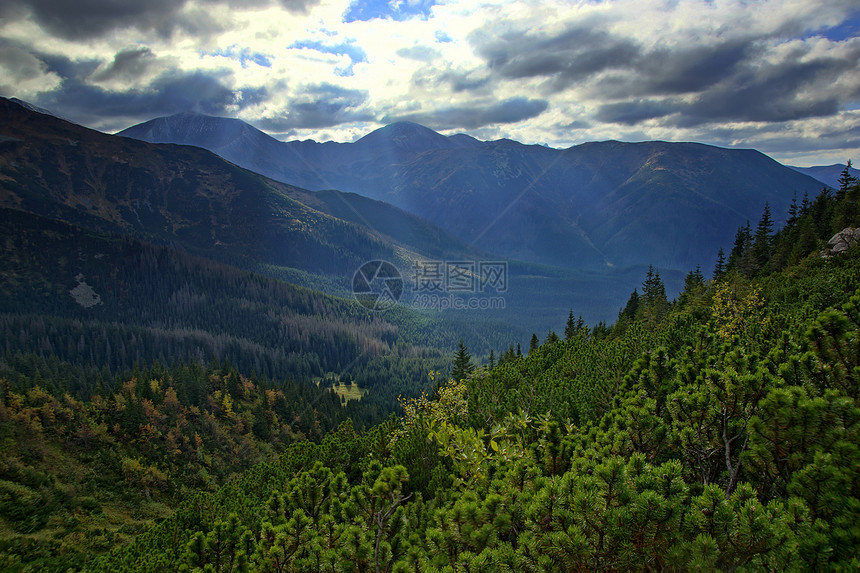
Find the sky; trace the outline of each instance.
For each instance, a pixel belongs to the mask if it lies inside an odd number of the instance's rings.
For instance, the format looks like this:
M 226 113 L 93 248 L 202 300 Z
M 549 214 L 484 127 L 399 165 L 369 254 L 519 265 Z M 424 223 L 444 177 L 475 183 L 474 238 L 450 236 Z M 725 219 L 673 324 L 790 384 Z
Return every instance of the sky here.
M 350 141 L 393 121 L 412 120 L 445 134 L 466 133 L 483 140 L 506 138 L 563 148 L 588 141 L 694 141 L 726 147 L 755 148 L 786 164 L 805 166 L 860 161 L 860 0 L 529 0 L 146 0 L 4 0 L 0 7 L 0 95 L 19 98 L 86 126 L 111 133 L 154 117 L 189 111 L 242 119 L 278 138 Z

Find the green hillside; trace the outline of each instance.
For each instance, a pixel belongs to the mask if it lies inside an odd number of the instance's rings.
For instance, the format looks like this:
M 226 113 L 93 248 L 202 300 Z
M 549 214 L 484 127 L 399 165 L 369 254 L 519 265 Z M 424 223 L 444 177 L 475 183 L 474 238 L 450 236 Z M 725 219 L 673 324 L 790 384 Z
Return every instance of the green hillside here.
M 5 386 L 2 413 L 6 437 L 39 423 L 42 432 L 18 441 L 15 465 L 7 463 L 2 486 L 45 510 L 44 523 L 31 523 L 7 503 L 1 516 L 11 533 L 4 547 L 8 569 L 85 563 L 91 571 L 355 571 L 374 570 L 533 571 L 614 569 L 789 570 L 855 569 L 860 563 L 860 449 L 860 312 L 860 247 L 823 258 L 818 241 L 796 264 L 779 263 L 795 251 L 796 234 L 819 225 L 833 226 L 851 218 L 860 188 L 856 187 L 803 206 L 787 228 L 776 234 L 762 232 L 768 252 L 754 266 L 755 242 L 735 250 L 716 282 L 691 272 L 679 299 L 667 302 L 659 275 L 651 273 L 612 326 L 592 329 L 571 319 L 563 337 L 552 335 L 522 356 L 506 351 L 495 368 L 478 368 L 462 380 L 445 382 L 421 397 L 401 400 L 404 414 L 361 432 L 348 420 L 318 440 L 287 439 L 277 460 L 256 464 L 218 489 L 205 488 L 186 498 L 171 515 L 98 558 L 75 552 L 74 528 L 94 523 L 82 513 L 110 510 L 97 492 L 82 500 L 41 484 L 59 483 L 32 454 L 80 434 L 84 416 L 65 413 L 82 409 L 96 421 L 99 401 L 54 403 L 30 381 L 29 390 Z M 225 387 L 209 385 L 217 399 L 199 410 L 229 426 L 259 408 L 255 385 L 212 371 Z M 151 433 L 181 408 L 169 393 L 176 375 L 147 386 L 127 383 L 110 398 L 140 404 Z M 164 493 L 149 485 L 154 500 L 174 490 L 168 452 L 149 459 L 141 448 L 138 465 L 120 458 L 119 471 L 130 484 L 163 484 Z M 64 542 L 38 536 L 39 526 L 53 530 Z M 108 428 L 95 436 L 123 441 Z M 157 516 L 148 499 L 140 505 Z

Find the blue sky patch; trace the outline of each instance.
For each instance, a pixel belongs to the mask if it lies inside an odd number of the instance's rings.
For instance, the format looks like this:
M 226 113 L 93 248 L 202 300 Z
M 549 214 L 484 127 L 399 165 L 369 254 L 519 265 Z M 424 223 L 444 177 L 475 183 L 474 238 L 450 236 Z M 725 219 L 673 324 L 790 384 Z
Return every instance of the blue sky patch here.
M 366 53 L 360 46 L 346 42 L 334 45 L 327 45 L 318 41 L 306 40 L 293 43 L 287 48 L 292 49 L 310 49 L 324 54 L 341 55 L 347 55 L 350 59 L 350 64 L 345 67 L 339 67 L 334 70 L 335 75 L 339 77 L 348 77 L 354 75 L 354 64 L 361 62 L 368 62 Z
M 271 68 L 271 61 L 267 55 L 261 53 L 253 52 L 248 48 L 239 48 L 236 44 L 225 49 L 218 50 L 214 52 L 209 53 L 209 55 L 226 57 L 238 60 L 243 69 L 247 67 L 248 61 L 263 67 Z
M 311 49 L 325 54 L 342 55 L 348 55 L 353 64 L 361 62 L 367 62 L 366 52 L 358 45 L 347 43 L 342 43 L 334 45 L 327 45 L 318 41 L 306 40 L 293 43 L 287 48 L 292 49 Z
M 856 37 L 860 34 L 860 9 L 850 14 L 843 22 L 836 26 L 829 28 L 819 29 L 805 35 L 806 38 L 810 37 L 819 36 L 824 37 L 832 41 L 842 41 Z
M 344 22 L 365 21 L 376 19 L 390 19 L 396 21 L 403 21 L 415 18 L 428 18 L 432 7 L 436 4 L 435 0 L 358 0 L 352 3 L 344 18 Z
M 441 31 L 436 31 L 435 34 L 436 41 L 440 43 L 449 43 L 453 41 L 452 37 L 446 33 Z

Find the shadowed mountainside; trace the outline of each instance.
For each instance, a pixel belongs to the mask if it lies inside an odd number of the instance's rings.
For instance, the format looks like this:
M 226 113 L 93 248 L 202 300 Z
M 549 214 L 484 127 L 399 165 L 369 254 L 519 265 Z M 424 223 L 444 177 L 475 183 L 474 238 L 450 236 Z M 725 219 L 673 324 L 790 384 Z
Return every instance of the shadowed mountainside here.
M 720 247 L 729 247 L 736 228 L 759 217 L 767 201 L 779 224 L 795 194 L 815 196 L 821 189 L 821 182 L 784 166 L 755 150 L 730 150 L 700 144 L 659 142 L 625 143 L 614 141 L 588 143 L 561 150 L 507 140 L 482 142 L 463 134 L 446 137 L 420 125 L 406 122 L 388 125 L 352 143 L 302 141 L 280 142 L 238 120 L 183 114 L 157 119 L 126 129 L 119 134 L 153 142 L 183 143 L 204 147 L 238 164 L 278 180 L 310 189 L 335 188 L 382 200 L 422 216 L 476 247 L 512 258 L 576 269 L 616 267 L 653 264 L 670 269 L 710 268 Z

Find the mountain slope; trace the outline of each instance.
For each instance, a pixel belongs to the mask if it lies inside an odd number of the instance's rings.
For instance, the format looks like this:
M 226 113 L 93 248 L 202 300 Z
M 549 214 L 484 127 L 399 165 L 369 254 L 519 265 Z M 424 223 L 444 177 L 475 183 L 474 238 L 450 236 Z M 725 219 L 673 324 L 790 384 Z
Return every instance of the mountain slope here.
M 257 374 L 273 380 L 289 379 L 302 382 L 328 375 L 353 379 L 371 393 L 363 401 L 370 416 L 384 416 L 395 408 L 398 394 L 416 394 L 425 388 L 428 369 L 447 368 L 447 352 L 461 337 L 477 350 L 486 345 L 499 349 L 516 335 L 497 324 L 491 333 L 479 331 L 477 322 L 454 322 L 401 307 L 385 313 L 374 312 L 352 301 L 293 285 L 169 247 L 153 245 L 127 237 L 99 233 L 28 213 L 0 209 L 0 335 L 0 379 L 6 353 L 33 353 L 79 366 L 118 373 L 158 361 L 165 365 L 176 361 L 228 362 L 245 375 Z M 94 388 L 88 387 L 73 391 L 88 396 Z
M 328 193 L 316 199 L 312 193 L 270 180 L 231 164 L 205 150 L 184 146 L 151 145 L 126 138 L 110 136 L 28 110 L 5 99 L 0 102 L 0 183 L 2 187 L 0 206 L 24 211 L 94 229 L 125 234 L 169 244 L 177 244 L 196 253 L 242 264 L 253 262 L 297 268 L 318 273 L 349 277 L 362 262 L 376 258 L 397 261 L 426 247 L 433 257 L 449 253 L 454 257 L 470 252 L 465 246 L 415 216 L 364 198 Z M 242 123 L 233 124 L 242 132 Z M 302 202 L 314 203 L 319 210 Z
M 678 270 L 712 266 L 719 247 L 729 247 L 736 229 L 748 220 L 756 221 L 767 201 L 779 223 L 795 194 L 817 194 L 821 183 L 786 167 L 753 150 L 729 150 L 699 144 L 654 142 L 626 143 L 612 141 L 584 144 L 561 150 L 503 140 L 484 143 L 464 135 L 445 137 L 417 124 L 399 123 L 381 128 L 352 143 L 279 142 L 250 127 L 237 131 L 234 121 L 208 117 L 171 116 L 131 127 L 120 134 L 149 141 L 200 144 L 233 162 L 276 179 L 310 189 L 338 189 L 380 199 L 425 218 L 478 248 L 513 258 L 577 269 L 653 264 Z M 211 137 L 200 137 L 204 130 L 211 130 Z M 249 136 L 254 144 L 239 145 Z

